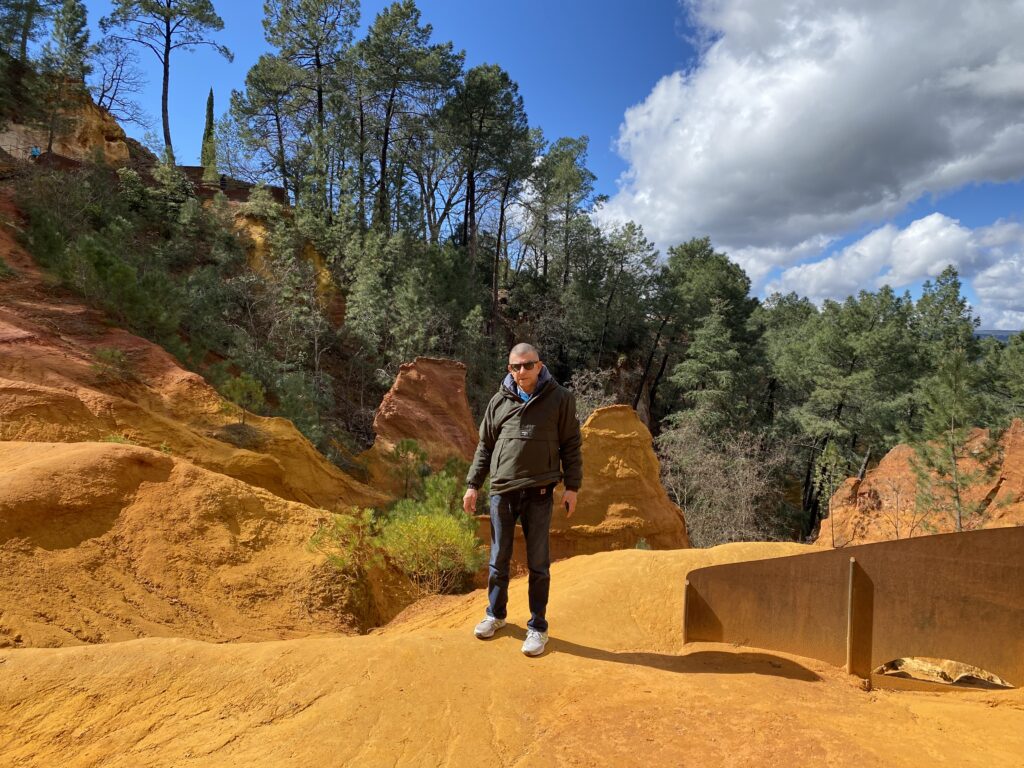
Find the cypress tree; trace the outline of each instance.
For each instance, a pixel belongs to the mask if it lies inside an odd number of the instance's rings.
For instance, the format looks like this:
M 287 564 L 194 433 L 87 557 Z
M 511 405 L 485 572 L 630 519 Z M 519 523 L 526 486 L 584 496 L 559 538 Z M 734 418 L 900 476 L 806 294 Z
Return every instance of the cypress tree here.
M 201 164 L 204 168 L 203 180 L 207 182 L 216 182 L 219 176 L 217 168 L 216 145 L 216 140 L 214 132 L 214 94 L 211 86 L 207 99 L 205 124 L 201 148 Z

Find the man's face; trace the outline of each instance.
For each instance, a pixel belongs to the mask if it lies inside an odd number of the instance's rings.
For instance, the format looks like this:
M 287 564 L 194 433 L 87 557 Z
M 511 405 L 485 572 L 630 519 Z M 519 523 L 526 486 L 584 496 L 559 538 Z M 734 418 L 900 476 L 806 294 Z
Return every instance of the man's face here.
M 542 368 L 542 364 L 534 353 L 530 353 L 523 355 L 510 354 L 508 369 L 511 373 L 516 384 L 519 388 L 527 392 L 532 392 L 537 382 Z

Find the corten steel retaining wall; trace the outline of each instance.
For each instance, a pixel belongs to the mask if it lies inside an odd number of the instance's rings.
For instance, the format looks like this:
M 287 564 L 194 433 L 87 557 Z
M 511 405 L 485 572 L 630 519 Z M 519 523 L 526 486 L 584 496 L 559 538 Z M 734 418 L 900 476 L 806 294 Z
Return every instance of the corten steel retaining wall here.
M 1006 528 L 912 538 L 774 559 L 713 566 L 689 572 L 684 597 L 684 641 L 729 642 L 786 652 L 827 661 L 863 678 L 872 678 L 872 670 L 893 659 L 915 656 L 943 658 L 978 666 L 1017 686 L 1024 686 L 1024 528 Z M 905 687 L 877 674 L 872 679 L 881 686 Z

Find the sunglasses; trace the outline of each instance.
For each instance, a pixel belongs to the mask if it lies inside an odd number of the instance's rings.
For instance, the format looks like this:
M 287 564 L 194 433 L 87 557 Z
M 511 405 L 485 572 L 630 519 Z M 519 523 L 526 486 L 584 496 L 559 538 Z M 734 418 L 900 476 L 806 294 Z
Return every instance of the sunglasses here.
M 531 361 L 520 363 L 509 363 L 508 367 L 512 370 L 517 372 L 523 369 L 529 371 L 533 369 L 536 365 L 541 364 L 539 360 L 535 361 Z

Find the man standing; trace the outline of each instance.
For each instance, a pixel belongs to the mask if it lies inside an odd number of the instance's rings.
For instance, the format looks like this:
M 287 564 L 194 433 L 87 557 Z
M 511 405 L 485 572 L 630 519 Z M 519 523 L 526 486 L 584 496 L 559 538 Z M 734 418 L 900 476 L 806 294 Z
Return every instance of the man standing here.
M 491 479 L 490 513 L 491 527 L 491 548 L 488 585 L 489 604 L 485 617 L 473 631 L 478 638 L 488 638 L 505 625 L 510 567 L 516 519 L 520 520 L 526 542 L 529 577 L 529 605 L 531 616 L 522 652 L 530 657 L 542 654 L 548 638 L 548 624 L 545 617 L 550 581 L 549 533 L 552 511 L 552 491 L 564 474 L 565 490 L 563 501 L 569 518 L 575 510 L 577 493 L 582 480 L 581 437 L 574 396 L 555 381 L 541 361 L 537 348 L 522 342 L 510 350 L 507 376 L 489 403 L 479 429 L 479 442 L 467 478 L 467 489 L 463 501 L 465 512 L 474 514 L 479 488 L 489 472 Z

